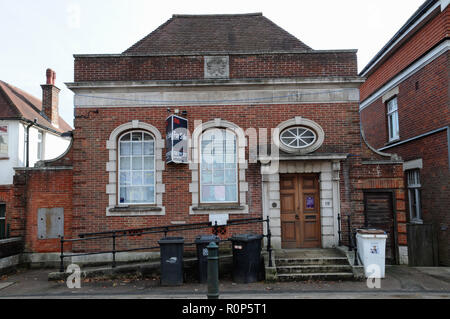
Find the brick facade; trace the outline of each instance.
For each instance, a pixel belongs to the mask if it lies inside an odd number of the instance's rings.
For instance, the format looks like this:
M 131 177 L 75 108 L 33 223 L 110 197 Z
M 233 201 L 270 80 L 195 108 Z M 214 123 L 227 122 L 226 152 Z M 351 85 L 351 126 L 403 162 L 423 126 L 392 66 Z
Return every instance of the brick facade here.
M 449 80 L 450 76 L 448 43 L 448 23 L 450 15 L 450 6 L 444 8 L 439 7 L 427 14 L 423 23 L 406 36 L 401 45 L 387 51 L 384 60 L 378 64 L 372 65 L 367 74 L 368 78 L 361 88 L 361 99 L 362 103 L 361 118 L 362 126 L 370 145 L 385 152 L 398 154 L 406 162 L 421 159 L 420 175 L 422 216 L 424 223 L 432 223 L 439 243 L 439 264 L 449 265 L 450 261 L 448 226 L 450 222 L 449 205 L 450 173 L 449 160 L 449 139 L 448 135 L 450 119 L 449 100 Z M 383 96 L 395 87 L 397 91 L 398 117 L 400 139 L 388 144 L 387 111 L 386 103 L 383 103 Z M 408 200 L 406 195 L 407 221 L 410 222 Z M 393 79 L 404 74 L 409 74 L 396 83 Z M 441 53 L 432 55 L 438 47 L 442 47 Z M 429 59 L 426 63 L 418 65 L 420 59 Z M 380 96 L 372 101 L 372 96 Z
M 75 92 L 75 116 L 72 148 L 67 157 L 71 160 L 60 170 L 47 168 L 19 171 L 16 176 L 16 193 L 21 199 L 14 214 L 20 216 L 20 209 L 27 211 L 28 217 L 20 229 L 27 239 L 27 248 L 31 251 L 58 251 L 57 241 L 40 242 L 35 235 L 35 223 L 36 209 L 43 205 L 47 207 L 64 207 L 68 226 L 64 233 L 67 238 L 82 233 L 199 222 L 206 222 L 221 206 L 208 208 L 206 213 L 189 213 L 199 186 L 194 164 L 164 164 L 166 147 L 159 146 L 155 149 L 162 152 L 161 159 L 157 158 L 156 165 L 162 173 L 161 180 L 155 183 L 162 196 L 162 209 L 156 214 L 125 216 L 111 216 L 107 214 L 108 207 L 119 205 L 116 194 L 117 190 L 117 137 L 111 141 L 111 134 L 126 124 L 127 130 L 140 127 L 150 127 L 165 139 L 165 120 L 168 114 L 167 105 L 186 111 L 190 133 L 194 132 L 196 120 L 205 123 L 230 123 L 244 132 L 253 130 L 269 129 L 269 137 L 258 136 L 258 146 L 270 144 L 271 130 L 288 121 L 298 122 L 309 121 L 323 130 L 323 143 L 311 153 L 302 154 L 296 153 L 283 159 L 283 169 L 300 173 L 317 173 L 320 177 L 320 199 L 329 199 L 323 208 L 322 231 L 330 239 L 323 243 L 323 249 L 338 246 L 336 221 L 339 214 L 351 217 L 353 228 L 364 226 L 364 190 L 389 190 L 394 192 L 398 225 L 398 248 L 406 246 L 404 186 L 401 162 L 375 152 L 366 145 L 360 134 L 358 92 L 362 80 L 357 75 L 356 50 L 339 51 L 277 52 L 271 53 L 247 53 L 231 52 L 223 53 L 229 58 L 229 78 L 205 79 L 205 54 L 167 55 L 141 55 L 75 56 L 75 82 L 67 85 Z M 249 141 L 238 146 L 237 152 L 243 149 L 246 161 L 239 166 L 240 193 L 248 213 L 240 208 L 228 215 L 230 219 L 271 216 L 275 246 L 281 242 L 279 172 L 271 175 L 263 173 L 265 161 L 250 161 Z M 107 240 L 76 243 L 68 249 L 75 251 L 89 251 L 110 249 Z M 263 224 L 248 224 L 229 228 L 225 238 L 237 233 L 262 232 Z M 117 249 L 131 249 L 143 244 L 146 239 L 137 236 L 119 242 Z M 134 101 L 145 100 L 147 95 L 156 92 L 161 94 L 161 101 L 146 105 Z M 210 233 L 210 230 L 194 230 L 180 234 L 190 243 L 199 234 Z M 186 96 L 184 102 L 179 104 L 170 99 L 177 94 Z M 205 101 L 204 95 L 211 93 L 215 100 Z M 48 182 L 61 186 L 41 187 Z M 346 229 L 346 220 L 342 219 L 341 230 Z M 153 245 L 162 234 L 153 235 Z M 276 161 L 275 153 L 271 153 L 270 161 Z M 343 243 L 348 243 L 348 236 L 343 235 Z M 273 200 L 266 195 L 266 190 L 274 196 Z M 257 98 L 247 98 L 253 94 Z

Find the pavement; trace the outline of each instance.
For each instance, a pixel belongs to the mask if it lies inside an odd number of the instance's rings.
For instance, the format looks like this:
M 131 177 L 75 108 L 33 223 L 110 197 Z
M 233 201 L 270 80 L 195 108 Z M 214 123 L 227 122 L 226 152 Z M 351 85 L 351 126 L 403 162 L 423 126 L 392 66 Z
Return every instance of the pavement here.
M 366 281 L 338 281 L 334 282 L 324 281 L 270 283 L 262 282 L 247 284 L 236 284 L 229 278 L 221 278 L 219 287 L 220 299 L 381 299 L 450 299 L 450 268 L 414 268 L 406 266 L 386 266 L 386 278 L 381 280 L 381 288 L 368 288 Z M 0 277 L 0 299 L 129 299 L 207 299 L 207 285 L 197 283 L 191 280 L 178 287 L 165 287 L 161 286 L 157 277 L 143 279 L 139 278 L 127 277 L 112 280 L 82 279 L 80 288 L 69 288 L 64 280 L 54 281 L 48 281 L 49 269 L 20 269 L 14 275 Z

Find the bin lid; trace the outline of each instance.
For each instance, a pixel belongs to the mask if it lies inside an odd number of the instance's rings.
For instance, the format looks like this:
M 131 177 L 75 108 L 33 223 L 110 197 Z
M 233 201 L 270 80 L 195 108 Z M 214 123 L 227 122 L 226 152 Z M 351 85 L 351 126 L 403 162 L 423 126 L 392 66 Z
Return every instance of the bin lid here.
M 262 239 L 263 235 L 257 234 L 236 234 L 238 235 L 233 235 L 231 238 L 232 241 L 241 241 L 246 242 L 251 241 L 258 240 Z
M 220 238 L 218 236 L 212 235 L 200 235 L 196 237 L 195 242 L 196 244 L 201 243 L 220 242 Z
M 162 237 L 158 242 L 158 244 L 179 244 L 184 243 L 184 237 Z
M 359 229 L 358 228 L 357 233 L 367 235 L 386 235 L 386 232 L 384 230 L 376 229 Z

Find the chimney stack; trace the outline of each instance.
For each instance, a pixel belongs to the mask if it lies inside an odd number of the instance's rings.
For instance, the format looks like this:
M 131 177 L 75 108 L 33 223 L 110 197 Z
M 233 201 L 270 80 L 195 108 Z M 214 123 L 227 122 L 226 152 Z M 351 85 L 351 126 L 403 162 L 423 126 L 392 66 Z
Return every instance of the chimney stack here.
M 46 84 L 41 85 L 43 91 L 42 104 L 42 113 L 46 116 L 53 126 L 58 127 L 59 119 L 59 109 L 58 111 L 59 95 L 60 89 L 55 86 L 56 73 L 50 69 L 46 69 Z

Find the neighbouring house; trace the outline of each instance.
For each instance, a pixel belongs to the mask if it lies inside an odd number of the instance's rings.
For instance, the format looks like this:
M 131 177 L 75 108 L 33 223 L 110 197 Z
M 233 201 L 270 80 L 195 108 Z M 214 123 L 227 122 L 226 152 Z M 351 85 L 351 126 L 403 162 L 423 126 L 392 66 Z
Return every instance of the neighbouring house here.
M 74 92 L 75 115 L 72 148 L 56 161 L 49 161 L 32 171 L 16 171 L 15 193 L 19 202 L 9 218 L 17 221 L 10 231 L 16 236 L 25 236 L 25 251 L 46 258 L 59 251 L 58 236 L 71 237 L 80 234 L 115 230 L 254 217 L 270 217 L 273 249 L 330 248 L 349 244 L 348 226 L 382 228 L 388 233 L 387 258 L 390 263 L 407 263 L 406 219 L 403 173 L 403 162 L 397 156 L 378 152 L 367 145 L 360 133 L 359 108 L 359 87 L 365 80 L 357 74 L 356 50 L 314 50 L 260 14 L 230 15 L 175 15 L 150 34 L 120 54 L 92 54 L 74 55 L 74 82 L 65 84 Z M 68 251 L 83 253 L 109 249 L 110 243 L 79 241 L 66 246 Z M 248 232 L 262 232 L 265 225 L 255 223 L 230 227 L 225 236 Z M 142 237 L 136 236 L 118 244 L 132 260 L 135 247 L 142 247 Z M 49 235 L 37 216 L 58 216 L 59 230 Z M 186 240 L 190 242 L 203 230 L 185 232 Z M 32 193 L 35 201 L 24 195 Z M 20 223 L 25 215 L 28 223 Z M 34 191 L 39 187 L 45 187 L 38 193 Z
M 58 95 L 60 90 L 54 85 L 55 77 L 55 72 L 49 69 L 46 74 L 47 80 L 46 84 L 41 85 L 43 94 L 42 101 L 22 90 L 8 83 L 0 81 L 0 238 L 5 237 L 7 224 L 5 220 L 6 212 L 12 201 L 12 187 L 15 168 L 32 167 L 38 162 L 58 157 L 68 149 L 71 139 L 69 132 L 73 129 L 59 116 L 58 107 Z
M 425 266 L 450 265 L 450 238 L 448 228 L 450 224 L 450 114 L 449 85 L 450 71 L 449 56 L 450 8 L 448 0 L 427 0 L 377 54 L 361 72 L 359 76 L 368 78 L 361 88 L 361 99 L 360 112 L 363 131 L 370 145 L 380 151 L 398 154 L 404 160 L 403 169 L 405 173 L 406 201 L 410 258 L 411 264 Z

